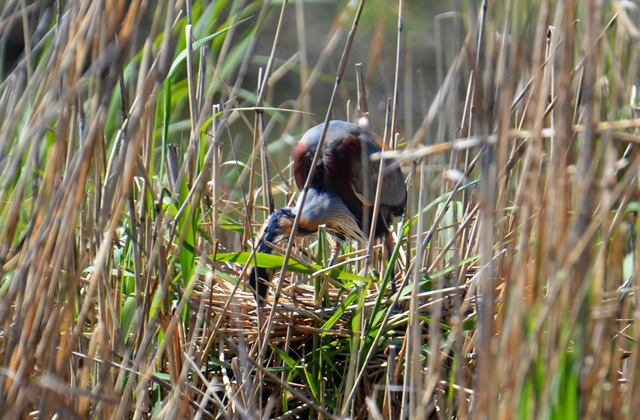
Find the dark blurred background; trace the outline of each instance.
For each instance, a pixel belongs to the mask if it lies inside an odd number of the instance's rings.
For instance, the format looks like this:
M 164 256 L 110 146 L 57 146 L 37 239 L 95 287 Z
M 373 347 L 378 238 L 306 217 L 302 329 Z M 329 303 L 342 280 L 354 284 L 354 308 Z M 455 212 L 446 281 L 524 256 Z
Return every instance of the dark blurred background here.
M 396 55 L 398 1 L 388 0 L 370 0 L 366 2 L 344 77 L 345 83 L 335 110 L 336 116 L 344 118 L 347 95 L 355 102 L 355 79 L 354 64 L 360 62 L 366 75 L 371 117 L 383 119 L 386 100 L 392 97 Z M 455 10 L 454 0 L 405 0 L 404 4 L 403 67 L 401 75 L 400 106 L 405 133 L 411 136 L 437 88 L 436 46 L 438 39 L 433 22 L 437 15 Z M 315 66 L 328 39 L 329 32 L 348 2 L 343 0 L 306 0 L 302 2 L 306 48 L 306 60 L 310 69 Z M 23 21 L 18 0 L 1 0 L 0 8 L 4 12 L 0 19 L 1 74 L 5 76 L 24 53 Z M 353 12 L 347 16 L 337 45 L 323 69 L 323 73 L 331 78 L 319 81 L 311 92 L 311 104 L 316 120 L 323 120 L 338 64 L 353 17 Z M 274 2 L 259 40 L 256 56 L 245 83 L 245 89 L 256 90 L 258 66 L 264 66 L 271 49 L 279 16 L 280 2 Z M 296 2 L 291 0 L 287 7 L 282 34 L 277 51 L 277 58 L 284 61 L 291 58 L 299 49 Z M 28 0 L 28 25 L 37 41 L 50 27 L 42 22 L 50 22 L 56 7 L 56 0 Z M 300 75 L 293 69 L 283 77 L 271 91 L 269 98 L 273 107 L 296 98 L 300 91 Z M 446 18 L 440 28 L 440 42 L 442 46 L 443 71 L 452 55 L 454 37 L 460 45 L 460 37 L 455 37 L 456 19 Z M 155 1 L 146 10 L 146 26 L 139 29 L 140 44 L 150 24 Z M 411 93 L 411 101 L 407 102 L 405 93 Z M 135 45 L 132 51 L 138 51 L 143 45 Z M 405 110 L 405 103 L 412 106 Z M 372 122 L 377 128 L 382 125 Z
M 289 59 L 296 62 L 270 89 L 265 106 L 292 108 L 302 89 L 299 63 L 306 62 L 308 76 L 321 58 L 336 29 L 339 28 L 339 36 L 335 37 L 333 50 L 327 54 L 321 77 L 307 96 L 306 104 L 313 115 L 301 117 L 287 132 L 285 124 L 277 124 L 268 133 L 274 160 L 280 165 L 287 165 L 289 154 L 286 144 L 279 141 L 283 136 L 290 145 L 309 127 L 324 120 L 339 62 L 358 2 L 341 0 L 305 0 L 300 3 L 291 0 L 287 6 L 280 40 L 277 47 L 275 72 Z M 452 13 L 462 2 L 452 0 L 404 0 L 402 67 L 399 80 L 398 129 L 402 138 L 410 139 L 421 124 L 443 79 L 458 53 L 467 29 L 459 14 Z M 398 20 L 398 2 L 394 0 L 368 0 L 365 5 L 345 72 L 344 79 L 333 113 L 334 118 L 347 119 L 347 101 L 351 100 L 350 110 L 353 121 L 356 107 L 356 82 L 355 63 L 363 63 L 372 129 L 382 135 L 387 101 L 393 96 Z M 1 0 L 0 5 L 0 74 L 3 79 L 24 54 L 24 29 L 20 0 Z M 264 68 L 272 48 L 282 2 L 273 2 L 258 41 L 257 48 L 242 88 L 255 93 L 260 66 Z M 33 47 L 56 22 L 56 0 L 27 1 L 27 19 Z M 431 126 L 425 143 L 443 141 L 452 134 L 460 117 L 457 110 L 462 106 L 453 105 L 448 115 L 451 120 Z M 140 50 L 149 30 L 157 2 L 151 2 L 137 31 L 138 36 L 131 50 L 132 55 Z M 251 151 L 251 135 L 243 124 L 235 124 L 234 130 L 235 141 L 243 155 Z M 239 38 L 257 19 L 260 7 L 255 7 L 256 12 L 238 27 L 235 37 Z M 173 133 L 172 142 L 182 144 L 188 141 L 189 133 L 187 129 Z M 464 75 L 454 87 L 459 92 L 454 101 L 463 101 L 466 84 Z M 187 106 L 174 113 L 172 120 L 188 119 Z M 234 83 L 236 72 L 226 77 L 228 84 Z M 281 113 L 280 122 L 290 118 L 291 113 Z M 230 13 L 231 2 L 226 2 L 226 14 Z M 241 106 L 255 105 L 246 99 Z M 202 9 L 212 2 L 203 1 Z M 213 65 L 217 58 L 209 56 Z M 219 29 L 213 24 L 214 31 Z
M 392 98 L 396 57 L 398 3 L 391 0 L 371 0 L 366 3 L 349 58 L 344 77 L 345 82 L 334 112 L 335 118 L 346 118 L 346 99 L 351 99 L 354 108 L 356 100 L 354 63 L 362 63 L 366 78 L 372 124 L 378 130 L 382 130 L 387 99 Z M 403 59 L 400 77 L 400 91 L 399 110 L 405 135 L 411 136 L 424 115 L 438 87 L 437 77 L 436 36 L 434 29 L 434 18 L 442 13 L 454 10 L 453 1 L 422 0 L 404 1 Z M 304 22 L 307 50 L 307 58 L 310 68 L 315 65 L 327 41 L 329 31 L 346 4 L 346 1 L 317 0 L 304 3 Z M 324 73 L 330 76 L 330 80 L 319 82 L 312 91 L 311 107 L 317 121 L 323 121 L 332 90 L 338 65 L 353 18 L 351 13 L 345 23 L 340 40 L 324 68 Z M 299 50 L 296 22 L 295 3 L 290 3 L 277 53 L 278 58 L 286 60 Z M 292 71 L 283 78 L 272 91 L 273 105 L 279 104 L 296 97 L 300 91 L 300 75 Z M 276 9 L 260 39 L 258 54 L 268 56 L 275 33 L 278 16 Z M 257 85 L 257 67 L 249 73 L 248 87 Z M 448 20 L 447 25 L 440 28 L 449 36 L 453 36 L 452 20 Z M 406 93 L 411 93 L 410 109 L 405 109 Z

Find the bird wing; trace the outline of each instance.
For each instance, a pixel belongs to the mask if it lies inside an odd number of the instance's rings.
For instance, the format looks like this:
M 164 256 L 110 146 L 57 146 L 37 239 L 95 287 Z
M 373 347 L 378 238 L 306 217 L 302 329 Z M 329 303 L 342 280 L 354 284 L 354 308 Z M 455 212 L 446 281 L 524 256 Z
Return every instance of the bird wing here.
M 362 207 L 372 207 L 375 199 L 376 187 L 379 178 L 380 162 L 371 160 L 372 155 L 381 151 L 385 147 L 379 139 L 373 139 L 363 131 L 360 126 L 340 121 L 332 121 L 329 128 L 325 142 L 325 151 L 323 156 L 325 176 L 328 186 L 334 189 L 349 208 L 361 221 Z M 407 194 L 406 187 L 401 169 L 394 159 L 385 159 L 381 181 L 380 206 L 386 218 L 389 212 L 394 215 L 403 215 Z
M 313 156 L 313 152 L 309 153 L 309 149 L 305 143 L 303 142 L 304 138 L 293 148 L 293 171 L 296 184 L 299 190 L 302 190 L 308 176 L 312 162 Z
M 362 221 L 363 207 L 372 195 L 364 193 L 361 158 L 363 150 L 367 150 L 362 141 L 360 126 L 342 121 L 331 121 L 327 133 L 324 145 L 323 161 L 324 167 L 324 187 L 339 196 L 350 211 L 358 220 Z
M 394 215 L 401 215 L 406 204 L 407 192 L 404 176 L 399 165 L 395 159 L 385 159 L 382 168 L 383 173 L 381 178 L 380 197 L 380 205 L 389 207 Z M 362 135 L 366 138 L 366 142 L 368 147 L 369 167 L 369 171 L 371 190 L 371 197 L 375 197 L 376 190 L 375 189 L 379 177 L 380 165 L 380 160 L 371 160 L 371 156 L 384 150 L 391 150 L 381 140 L 375 137 L 372 139 L 365 134 Z
M 293 153 L 293 169 L 295 181 L 300 192 L 303 188 L 310 171 L 313 158 L 321 136 L 323 123 L 308 130 L 294 148 Z M 324 181 L 324 163 L 321 155 L 321 160 L 318 162 L 312 182 L 312 187 L 321 188 Z M 326 141 L 324 148 L 326 150 Z

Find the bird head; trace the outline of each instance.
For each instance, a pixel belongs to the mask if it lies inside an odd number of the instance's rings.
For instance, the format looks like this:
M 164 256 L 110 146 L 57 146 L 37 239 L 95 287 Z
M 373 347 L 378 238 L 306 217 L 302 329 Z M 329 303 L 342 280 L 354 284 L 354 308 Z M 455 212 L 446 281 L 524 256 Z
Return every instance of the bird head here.
M 261 244 L 261 248 L 264 247 L 270 249 L 272 249 L 263 244 L 265 240 L 272 243 L 276 243 L 286 238 L 290 234 L 296 214 L 295 212 L 295 208 L 291 207 L 285 207 L 275 210 L 272 214 L 265 225 L 263 230 L 259 236 Z M 264 252 L 260 248 L 258 252 Z

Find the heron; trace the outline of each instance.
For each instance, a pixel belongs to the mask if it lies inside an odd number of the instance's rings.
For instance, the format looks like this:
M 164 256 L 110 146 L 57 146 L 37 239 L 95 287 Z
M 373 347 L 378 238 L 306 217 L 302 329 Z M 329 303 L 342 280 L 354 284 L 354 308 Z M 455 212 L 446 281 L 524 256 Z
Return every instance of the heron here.
M 325 225 L 327 232 L 335 238 L 329 266 L 333 266 L 340 252 L 340 243 L 344 241 L 367 241 L 369 234 L 363 230 L 369 228 L 363 224 L 372 222 L 374 206 L 371 201 L 375 197 L 379 176 L 380 164 L 371 160 L 371 156 L 385 149 L 384 143 L 379 139 L 368 134 L 364 128 L 356 124 L 338 120 L 331 120 L 328 127 L 320 158 L 316 167 L 298 225 L 297 235 L 305 236 L 317 233 L 319 225 Z M 379 212 L 374 232 L 375 239 L 384 238 L 384 247 L 388 259 L 393 248 L 393 241 L 389 226 L 393 217 L 399 217 L 404 214 L 407 197 L 406 184 L 400 167 L 394 159 L 385 158 L 383 164 L 382 184 L 380 189 Z M 295 218 L 300 209 L 299 205 L 279 208 L 270 215 L 260 236 L 258 253 L 271 253 L 272 249 L 266 242 L 276 244 L 289 238 Z M 293 173 L 297 187 L 301 192 L 311 169 L 312 162 L 324 127 L 324 122 L 308 130 L 293 149 Z M 275 272 L 271 269 L 252 267 L 248 282 L 257 294 L 258 303 L 267 296 L 268 288 L 264 281 L 270 282 Z

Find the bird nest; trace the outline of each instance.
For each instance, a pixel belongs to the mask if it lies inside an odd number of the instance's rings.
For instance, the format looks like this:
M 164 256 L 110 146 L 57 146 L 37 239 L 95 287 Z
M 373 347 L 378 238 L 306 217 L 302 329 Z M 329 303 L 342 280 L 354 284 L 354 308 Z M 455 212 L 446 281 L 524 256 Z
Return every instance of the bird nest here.
M 288 284 L 283 289 L 276 308 L 268 344 L 275 345 L 283 344 L 287 339 L 291 343 L 305 341 L 314 334 L 321 333 L 329 337 L 346 338 L 351 336 L 347 318 L 351 308 L 339 308 L 341 290 L 329 287 L 325 295 L 332 302 L 337 302 L 336 306 L 317 308 L 314 301 L 314 286 L 297 284 L 293 286 Z M 192 294 L 194 309 L 204 305 L 208 318 L 213 320 L 213 324 L 217 326 L 216 333 L 228 339 L 243 339 L 248 345 L 252 345 L 258 337 L 262 340 L 264 336 L 264 327 L 274 303 L 273 289 L 259 309 L 253 293 L 242 290 L 226 279 L 216 276 L 213 282 L 209 285 L 201 281 Z M 321 328 L 340 309 L 345 313 L 328 329 Z M 372 300 L 376 296 L 370 296 Z

